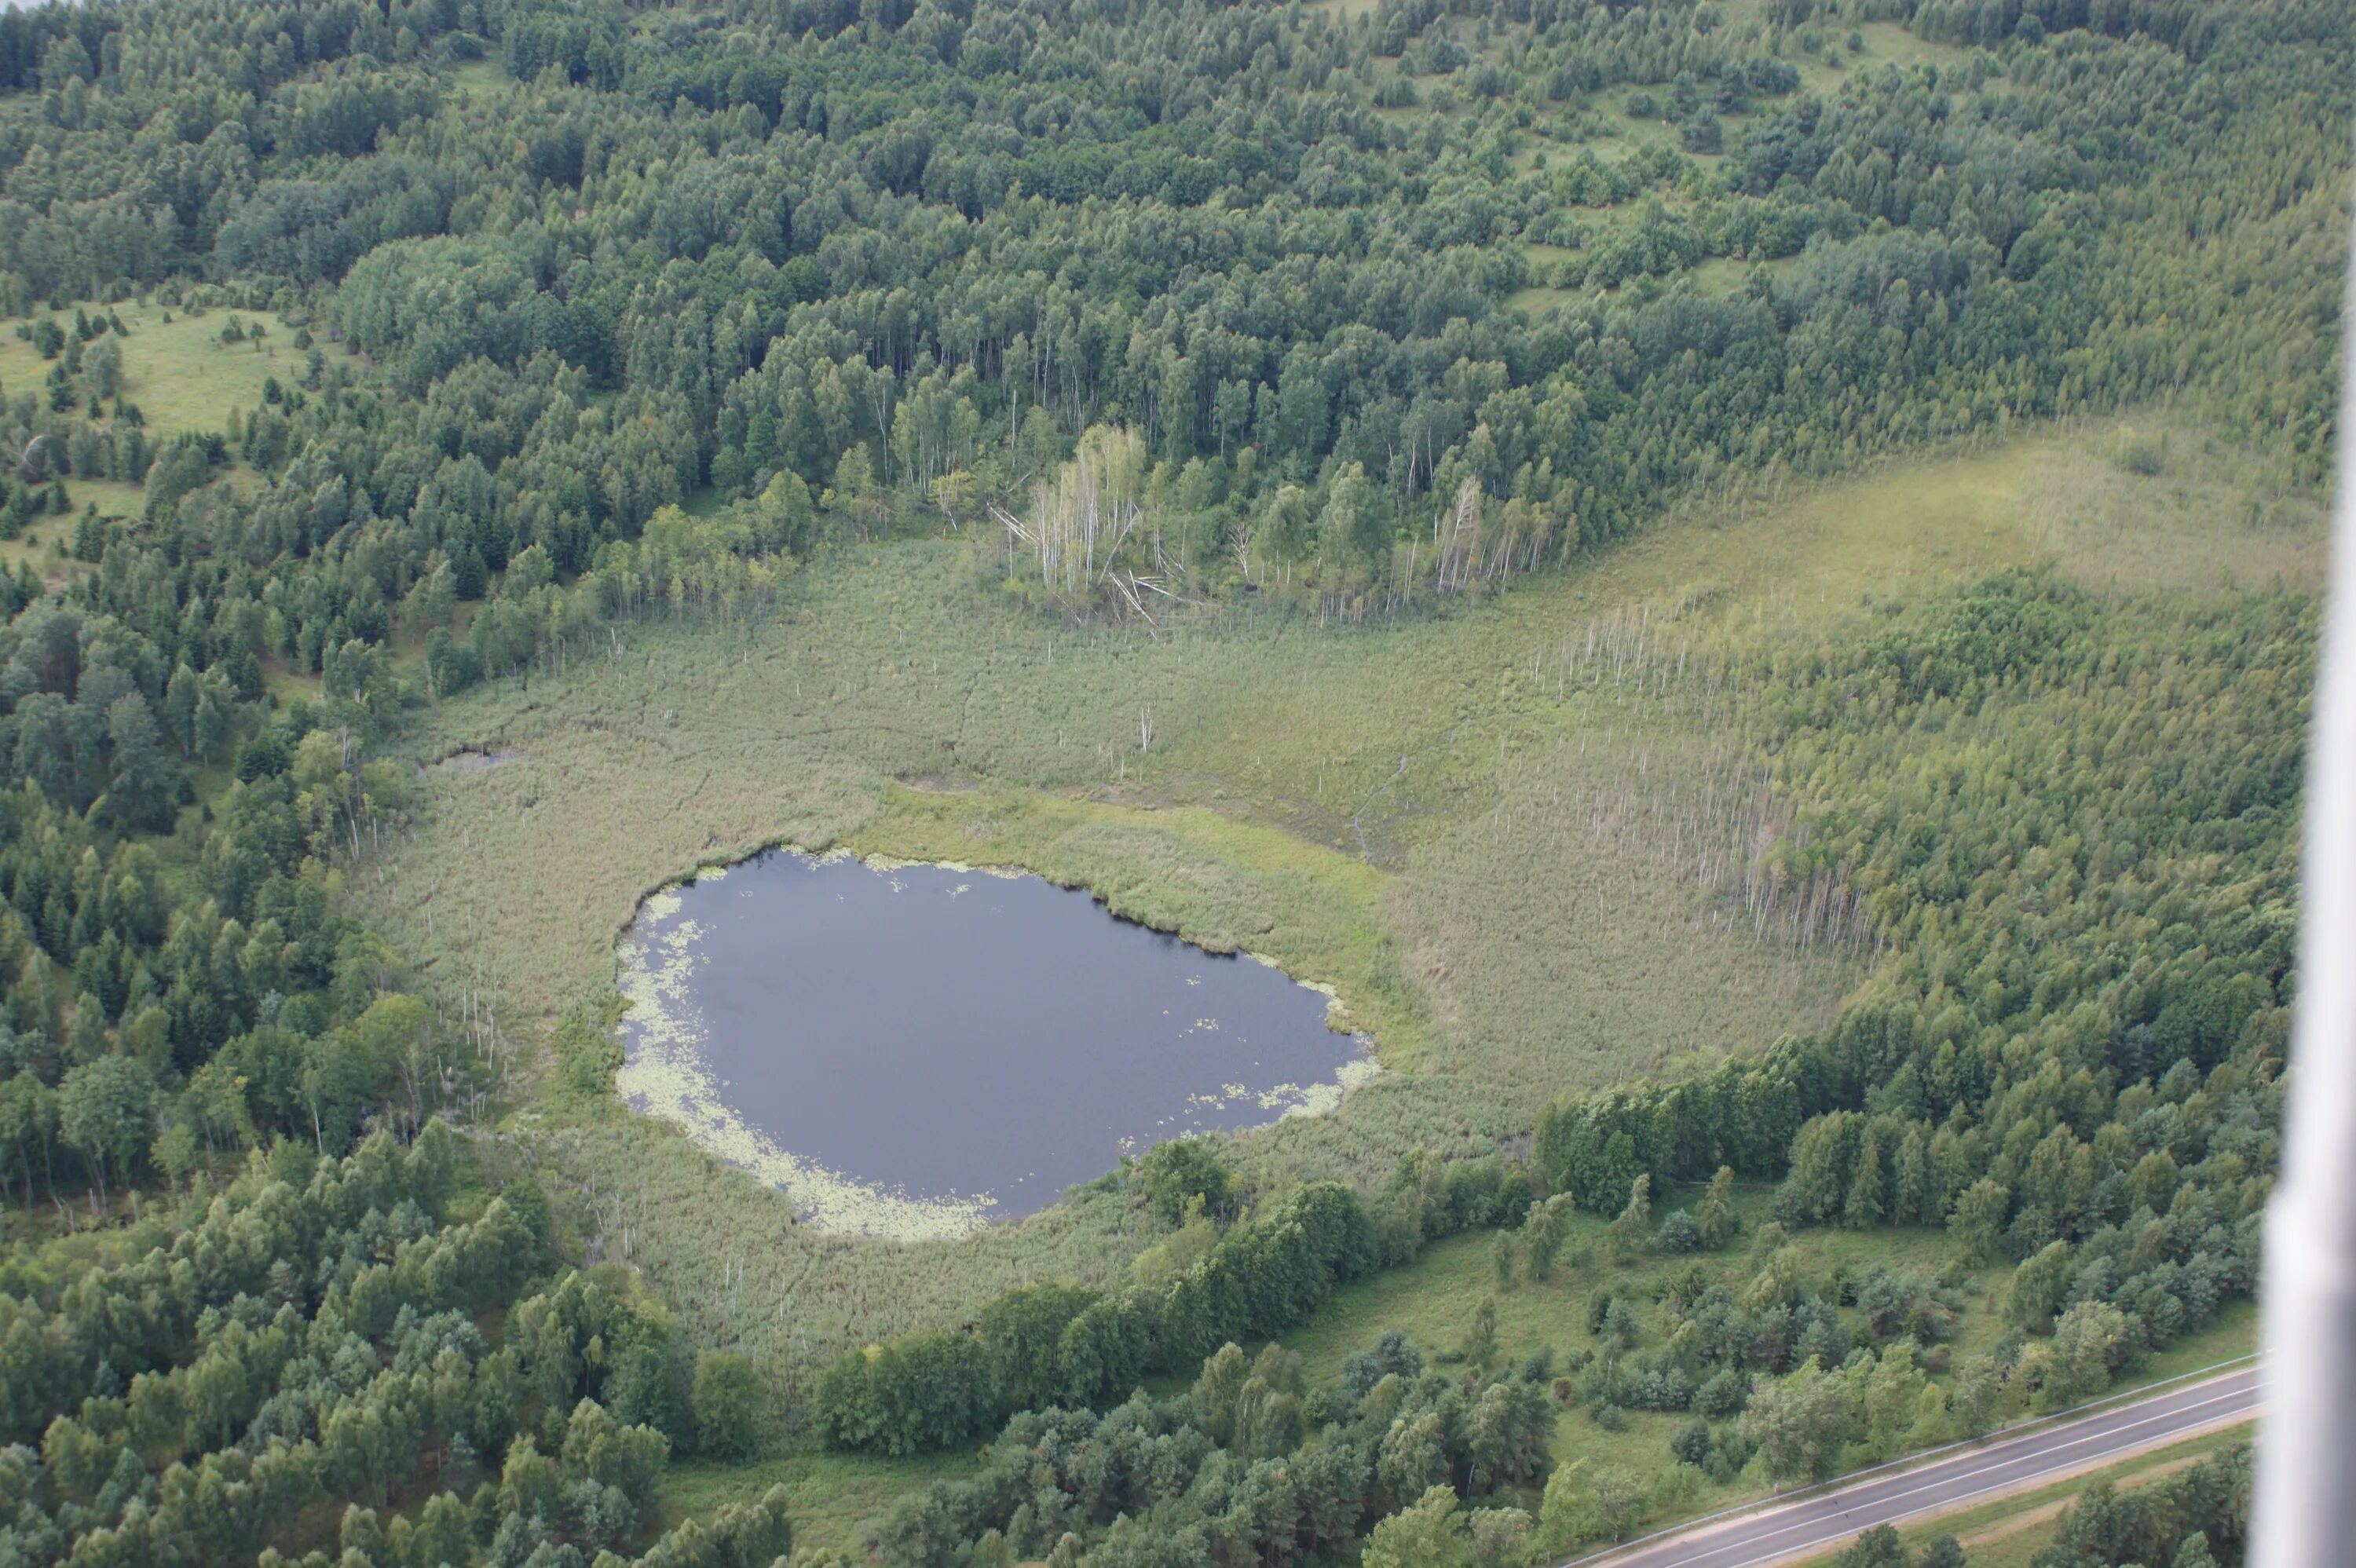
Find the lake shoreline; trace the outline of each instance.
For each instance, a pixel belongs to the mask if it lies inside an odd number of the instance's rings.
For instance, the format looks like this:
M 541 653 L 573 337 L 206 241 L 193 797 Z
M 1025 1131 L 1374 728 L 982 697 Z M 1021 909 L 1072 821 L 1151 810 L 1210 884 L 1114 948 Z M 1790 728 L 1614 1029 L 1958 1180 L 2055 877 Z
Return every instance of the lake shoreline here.
M 1194 940 L 1115 910 L 1104 896 L 1023 868 L 809 850 L 781 842 L 725 862 L 708 862 L 648 893 L 616 942 L 624 1059 L 615 1088 L 631 1111 L 675 1123 L 702 1148 L 787 1193 L 803 1223 L 831 1232 L 908 1240 L 954 1240 L 1042 1211 L 1164 1136 L 1246 1134 L 1290 1116 L 1327 1115 L 1380 1071 L 1366 1035 L 1337 1026 L 1347 1012 L 1332 986 L 1297 980 L 1269 957 Z M 899 965 L 898 946 L 912 941 L 930 960 Z

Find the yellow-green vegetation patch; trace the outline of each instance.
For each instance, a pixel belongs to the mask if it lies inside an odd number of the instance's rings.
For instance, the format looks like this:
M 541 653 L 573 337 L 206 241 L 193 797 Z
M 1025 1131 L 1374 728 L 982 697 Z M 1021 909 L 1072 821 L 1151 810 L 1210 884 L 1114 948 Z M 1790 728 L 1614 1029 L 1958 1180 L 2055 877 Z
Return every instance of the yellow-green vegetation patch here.
M 514 80 L 497 60 L 486 58 L 464 62 L 450 69 L 453 85 L 463 91 L 503 91 L 514 86 Z
M 144 486 L 133 483 L 93 477 L 64 480 L 69 498 L 69 514 L 56 517 L 52 526 L 70 540 L 75 517 L 87 506 L 95 507 L 98 516 L 121 519 L 137 517 L 145 499 Z
M 0 564 L 12 572 L 27 562 L 49 590 L 61 587 L 78 572 L 95 570 L 87 563 L 77 561 L 70 554 L 84 507 L 93 507 L 101 518 L 123 519 L 138 517 L 144 501 L 144 490 L 140 485 L 95 478 L 63 480 L 68 495 L 67 511 L 37 514 L 19 539 L 0 541 Z
M 42 517 L 19 539 L 0 541 L 0 564 L 12 572 L 27 562 L 48 589 L 61 587 L 76 571 L 76 564 L 56 542 L 60 539 L 70 540 L 74 528 L 72 517 Z
M 1097 895 L 1114 913 L 1219 952 L 1244 952 L 1270 960 L 1297 979 L 1328 991 L 1332 1027 L 1365 1033 L 1387 1067 L 1409 1068 L 1418 1063 L 1428 1043 L 1423 1009 L 1403 975 L 1385 915 L 1386 877 L 1362 860 L 1270 827 L 1237 820 L 1198 805 L 1151 810 L 1058 795 L 996 790 L 950 793 L 893 787 L 877 816 L 845 836 L 845 846 L 867 855 L 1021 869 Z
M 1580 298 L 1583 291 L 1535 284 L 1515 290 L 1507 298 L 1507 304 L 1512 308 L 1527 312 L 1535 315 Z
M 1888 64 L 1903 68 L 1932 62 L 1943 68 L 1969 62 L 1976 51 L 1968 47 L 1922 38 L 1897 21 L 1856 22 L 1841 16 L 1819 15 L 1792 34 L 1792 45 L 1778 52 L 1800 70 L 1804 89 L 1824 95 L 1837 91 L 1844 80 L 1861 70 L 1877 70 Z M 1768 0 L 1719 0 L 1725 24 L 1737 27 L 1767 20 Z M 1814 37 L 1815 49 L 1797 47 L 1803 37 Z M 1862 48 L 1851 48 L 1849 41 L 1854 35 Z
M 1838 998 L 1866 973 L 1858 955 L 1831 948 L 1799 954 L 1779 940 L 1756 936 L 1714 882 L 1701 876 L 1698 851 L 1717 848 L 1743 780 L 1735 759 L 1701 737 L 1629 727 L 1629 751 L 1597 741 L 1581 754 L 1580 732 L 1511 748 L 1490 812 L 1408 856 L 1398 902 L 1408 971 L 1438 1016 L 1445 1070 L 1514 1091 L 1528 1115 L 1567 1085 L 1599 1085 L 1633 1073 L 1661 1074 L 1676 1064 L 1706 1065 L 1734 1051 L 1769 1044 L 1757 1021 L 1766 1015 L 1792 1032 L 1828 1023 Z
M 1723 295 L 1744 288 L 1754 268 L 1763 267 L 1772 274 L 1789 270 L 1792 259 L 1787 258 L 1771 261 L 1756 261 L 1728 257 L 1715 257 L 1699 264 L 1686 274 L 1695 291 L 1707 296 Z
M 1407 1331 L 1427 1353 L 1447 1353 L 1462 1344 L 1484 1302 L 1495 1307 L 1494 1358 L 1500 1362 L 1521 1360 L 1545 1349 L 1569 1356 L 1593 1342 L 1588 1325 L 1592 1296 L 1605 1289 L 1634 1309 L 1645 1343 L 1657 1344 L 1667 1319 L 1655 1304 L 1672 1281 L 1697 1268 L 1707 1281 L 1740 1289 L 1757 1271 L 1742 1243 L 1716 1253 L 1613 1257 L 1606 1243 L 1606 1219 L 1578 1212 L 1568 1219 L 1561 1258 L 1545 1280 L 1501 1276 L 1489 1236 L 1470 1233 L 1437 1243 L 1415 1262 L 1344 1286 L 1307 1328 L 1283 1341 L 1302 1357 L 1312 1380 L 1338 1375 L 1344 1360 L 1394 1327 Z M 1955 1245 L 1942 1231 L 1890 1229 L 1866 1232 L 1811 1229 L 1790 1233 L 1787 1243 L 1802 1277 L 1827 1280 L 1843 1268 L 1860 1274 L 1871 1264 L 1933 1274 L 1952 1261 Z M 1997 1310 L 2008 1264 L 1975 1270 L 1960 1278 L 1966 1303 L 1949 1345 L 1960 1356 L 1992 1347 L 2004 1330 Z M 1751 1192 L 1737 1206 L 1755 1225 L 1767 1211 L 1764 1193 Z M 1685 1206 L 1694 1194 L 1670 1193 L 1662 1211 Z M 1566 1423 L 1564 1442 L 1581 1443 Z M 1663 1457 L 1646 1451 L 1647 1465 L 1656 1467 Z
M 79 307 L 95 316 L 112 310 L 128 330 L 117 339 L 112 332 L 94 341 L 117 341 L 123 357 L 123 396 L 137 406 L 150 433 L 160 438 L 185 431 L 222 432 L 233 409 L 248 415 L 262 405 L 263 382 L 274 376 L 284 386 L 293 386 L 304 372 L 305 353 L 293 347 L 294 332 L 273 315 L 214 308 L 194 315 L 158 304 L 119 303 L 111 307 L 85 302 Z M 52 319 L 70 335 L 74 305 L 59 312 L 41 310 L 19 318 L 0 318 L 0 389 L 10 395 L 42 391 L 41 383 L 57 361 L 42 357 L 35 344 L 17 336 L 18 325 Z M 224 342 L 221 335 L 233 315 L 241 325 L 241 341 Z M 262 337 L 252 336 L 257 325 L 264 329 Z
M 787 1488 L 796 1546 L 831 1551 L 847 1562 L 865 1558 L 862 1525 L 907 1493 L 968 1468 L 971 1459 L 966 1455 L 927 1456 L 886 1460 L 854 1455 L 798 1453 L 737 1465 L 706 1461 L 675 1461 L 667 1468 L 660 1485 L 658 1508 L 666 1529 L 690 1520 L 708 1520 L 723 1506 L 757 1499 L 776 1485 Z
M 59 589 L 76 573 L 95 569 L 73 557 L 73 538 L 82 523 L 82 511 L 90 507 L 102 518 L 135 518 L 146 500 L 146 490 L 135 485 L 101 478 L 58 478 L 66 489 L 66 510 L 37 513 L 16 539 L 0 539 L 0 564 L 11 571 L 27 564 L 48 589 Z

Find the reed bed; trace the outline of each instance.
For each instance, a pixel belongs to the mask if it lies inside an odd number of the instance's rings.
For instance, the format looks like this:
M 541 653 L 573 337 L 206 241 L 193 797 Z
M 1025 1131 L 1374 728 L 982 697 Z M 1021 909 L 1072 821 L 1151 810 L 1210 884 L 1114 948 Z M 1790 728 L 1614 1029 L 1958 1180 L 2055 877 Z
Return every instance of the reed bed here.
M 2166 472 L 2129 476 L 2106 453 L 2119 428 L 2062 431 L 1666 524 L 1586 568 L 1425 619 L 1331 624 L 1311 604 L 1266 603 L 1136 626 L 1061 621 L 1008 603 L 962 544 L 907 542 L 812 565 L 766 618 L 723 628 L 641 625 L 560 677 L 509 681 L 424 710 L 413 745 L 428 799 L 416 827 L 350 869 L 353 893 L 524 1082 L 563 1018 L 611 1016 L 619 934 L 645 895 L 684 873 L 774 844 L 1025 868 L 1096 891 L 1120 911 L 1217 945 L 1248 948 L 1336 991 L 1344 1021 L 1369 1030 L 1386 1072 L 1326 1116 L 1292 1118 L 1237 1143 L 1250 1180 L 1382 1173 L 1415 1146 L 1464 1153 L 1513 1147 L 1548 1095 L 1717 1059 L 1819 1022 L 1875 965 L 1877 935 L 1855 918 L 1837 877 L 1779 884 L 1777 844 L 1799 828 L 1745 747 L 1761 650 L 2008 562 L 2051 558 L 2091 580 L 2213 581 L 2251 560 L 2294 579 L 2312 570 L 2314 521 L 2289 501 L 2202 534 L 2199 514 L 2235 472 L 2192 432 L 2169 434 Z M 1119 1191 L 1091 1190 L 1032 1219 L 957 1242 L 884 1243 L 797 1225 L 779 1195 L 665 1125 L 550 1087 L 512 1116 L 597 1251 L 642 1271 L 704 1340 L 752 1349 L 789 1393 L 841 1347 L 925 1323 L 953 1324 L 1018 1279 L 1104 1276 L 1150 1242 L 1153 1229 Z M 2113 539 L 2120 508 L 2142 507 L 2164 547 L 2136 559 Z

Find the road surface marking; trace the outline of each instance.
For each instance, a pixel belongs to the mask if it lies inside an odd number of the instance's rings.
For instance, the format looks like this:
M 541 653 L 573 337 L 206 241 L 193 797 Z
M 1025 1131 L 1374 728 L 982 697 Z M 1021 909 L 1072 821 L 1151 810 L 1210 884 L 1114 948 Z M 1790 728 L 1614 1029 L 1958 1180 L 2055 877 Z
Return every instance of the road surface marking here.
M 2158 1424 L 2176 1422 L 2211 1406 L 2254 1398 L 2265 1386 L 2262 1375 L 2247 1387 L 2232 1390 L 2201 1400 L 2040 1447 L 2029 1445 L 2071 1432 L 2073 1425 L 2096 1424 L 2136 1408 L 2097 1413 L 2045 1433 L 2023 1435 L 2009 1441 L 2029 1451 L 2002 1455 L 1992 1449 L 1979 1456 L 1990 1461 L 1972 1468 L 1938 1475 L 1936 1465 L 1917 1473 L 1924 1484 L 1841 1509 L 1839 1513 L 1794 1520 L 1745 1540 L 1738 1537 L 1712 1546 L 1708 1536 L 1734 1532 L 1734 1523 L 1708 1531 L 1691 1541 L 1690 1551 L 1698 1557 L 1763 1543 L 1796 1531 L 1819 1529 L 1835 1520 L 1850 1520 L 1860 1511 L 1871 1509 L 1879 1516 L 1864 1525 L 1845 1522 L 1820 1538 L 1778 1546 L 1742 1560 L 1719 1564 L 1718 1568 L 1756 1568 L 1820 1546 L 1830 1545 L 1875 1524 L 1891 1523 L 1969 1504 L 1999 1488 L 1983 1488 L 1961 1496 L 1889 1514 L 1879 1510 L 1926 1491 L 1943 1490 L 1990 1473 L 2054 1457 L 2091 1442 L 2114 1442 L 2126 1434 Z M 1836 1491 L 1822 1498 L 1799 1501 L 1772 1511 L 1801 1510 L 1816 1504 L 1837 1502 L 1843 1492 Z M 1848 1490 L 1862 1491 L 1887 1482 L 1865 1482 Z M 2165 1393 L 2155 1398 L 2154 1404 L 2176 1397 Z M 1676 1545 L 1665 1541 L 1651 1551 Z

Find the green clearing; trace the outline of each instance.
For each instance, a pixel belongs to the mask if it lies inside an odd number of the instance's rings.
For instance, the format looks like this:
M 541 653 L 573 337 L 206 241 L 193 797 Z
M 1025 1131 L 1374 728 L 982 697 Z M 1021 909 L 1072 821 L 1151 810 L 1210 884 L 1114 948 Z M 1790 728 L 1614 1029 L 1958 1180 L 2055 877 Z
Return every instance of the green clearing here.
M 1709 1283 L 1738 1285 L 1751 1277 L 1741 1243 L 1717 1253 L 1683 1257 L 1647 1256 L 1615 1264 L 1601 1253 L 1602 1220 L 1575 1215 L 1562 1262 L 1549 1280 L 1500 1286 L 1485 1235 L 1468 1234 L 1436 1243 L 1418 1261 L 1342 1288 L 1308 1328 L 1284 1341 L 1302 1358 L 1312 1381 L 1337 1375 L 1344 1360 L 1394 1327 L 1405 1330 L 1430 1352 L 1458 1344 L 1483 1300 L 1495 1303 L 1498 1360 L 1516 1362 L 1549 1348 L 1561 1359 L 1593 1342 L 1586 1320 L 1591 1293 L 1606 1287 L 1635 1307 L 1645 1344 L 1657 1343 L 1663 1322 L 1655 1301 L 1671 1279 L 1697 1265 Z M 1805 1274 L 1826 1278 L 1844 1270 L 1858 1275 L 1872 1264 L 1933 1273 L 1953 1263 L 1954 1244 L 1938 1231 L 1886 1229 L 1867 1232 L 1803 1230 L 1789 1237 Z M 2251 1302 L 2229 1303 L 2211 1328 L 2179 1340 L 2132 1374 L 2137 1382 L 2170 1379 L 2248 1352 L 2256 1345 L 2256 1310 Z M 1951 1273 L 1967 1301 L 1946 1344 L 1956 1360 L 1990 1349 L 2005 1331 L 1997 1312 L 2009 1264 Z M 1663 1417 L 1653 1445 L 1633 1444 L 1577 1419 L 1567 1419 L 1557 1449 L 1567 1457 L 1589 1449 L 1652 1468 L 1663 1461 L 1660 1445 L 1680 1418 Z M 1752 1194 L 1744 1206 L 1754 1220 L 1766 1210 L 1762 1194 Z M 1679 1192 L 1656 1211 L 1665 1213 L 1697 1196 Z M 1597 1254 L 1583 1265 L 1573 1261 L 1582 1243 Z M 1631 1411 L 1631 1422 L 1652 1418 Z
M 75 518 L 69 515 L 44 517 L 28 528 L 26 536 L 15 540 L 0 541 L 0 564 L 14 571 L 21 563 L 29 562 L 48 588 L 62 586 L 71 574 L 75 564 L 57 548 L 58 540 L 70 541 Z
M 69 497 L 70 513 L 58 516 L 50 526 L 62 536 L 70 536 L 73 521 L 85 506 L 94 506 L 101 517 L 127 519 L 139 517 L 145 501 L 145 488 L 140 485 L 95 477 L 78 479 L 69 477 L 65 482 Z
M 1762 263 L 1720 256 L 1703 262 L 1686 274 L 1695 291 L 1708 297 L 1734 293 L 1744 285 L 1754 267 L 1764 265 L 1772 274 L 1789 269 L 1789 258 Z
M 150 432 L 160 439 L 183 431 L 222 431 L 231 410 L 249 414 L 262 404 L 263 381 L 273 376 L 289 387 L 302 375 L 305 354 L 293 347 L 294 332 L 272 314 L 212 308 L 195 315 L 162 304 L 123 301 L 111 307 L 79 301 L 92 315 L 112 308 L 129 330 L 120 340 L 123 359 L 123 396 L 137 405 Z M 52 318 L 70 332 L 74 304 L 59 311 L 39 310 L 22 317 L 0 318 L 0 388 L 10 393 L 36 390 L 55 362 L 44 359 L 32 343 L 16 336 L 20 325 Z M 232 313 L 249 327 L 259 325 L 267 329 L 263 338 L 225 345 L 220 336 Z M 69 485 L 79 493 L 87 482 Z
M 774 1485 L 787 1488 L 797 1543 L 831 1549 L 847 1561 L 861 1551 L 861 1526 L 906 1490 L 965 1469 L 971 1461 L 967 1455 L 941 1455 L 894 1461 L 836 1454 L 803 1452 L 743 1463 L 692 1460 L 674 1462 L 665 1473 L 658 1499 L 662 1528 L 669 1529 L 691 1520 L 710 1520 L 722 1507 L 760 1498 Z
M 1510 307 L 1536 315 L 1580 298 L 1581 292 L 1540 285 L 1528 285 L 1514 292 L 1508 298 Z
M 461 91 L 501 92 L 510 90 L 516 85 L 498 61 L 487 58 L 465 62 L 450 69 L 450 76 L 454 86 Z
M 1802 37 L 1813 34 L 1820 47 L 1813 53 L 1794 47 L 1783 56 L 1799 67 L 1806 90 L 1822 92 L 1837 88 L 1843 78 L 1860 69 L 1933 63 L 1943 67 L 1969 61 L 1976 51 L 1957 45 L 1921 38 L 1900 24 L 1887 20 L 1854 22 L 1844 16 L 1819 17 L 1799 29 Z M 1767 20 L 1768 0 L 1723 0 L 1719 8 L 1726 23 L 1739 27 Z M 1861 52 L 1852 51 L 1847 44 L 1853 30 L 1864 45 Z M 1837 57 L 1839 68 L 1826 63 Z
M 139 517 L 145 495 L 141 485 L 100 478 L 67 479 L 68 511 L 38 516 L 28 525 L 22 538 L 0 541 L 0 564 L 12 571 L 28 561 L 49 589 L 61 588 L 82 566 L 72 560 L 70 553 L 79 518 L 85 507 L 94 507 L 101 517 L 126 519 Z
M 1341 1289 L 1311 1327 L 1286 1342 L 1303 1358 L 1312 1380 L 1338 1376 L 1344 1360 L 1393 1328 L 1403 1329 L 1430 1353 L 1459 1344 L 1483 1301 L 1494 1301 L 1499 1360 L 1515 1362 L 1550 1349 L 1560 1360 L 1594 1342 L 1587 1328 L 1590 1296 L 1605 1288 L 1634 1307 L 1643 1331 L 1639 1345 L 1658 1343 L 1664 1322 L 1655 1302 L 1672 1279 L 1697 1266 L 1709 1283 L 1737 1287 L 1752 1276 L 1740 1243 L 1719 1253 L 1686 1257 L 1646 1256 L 1615 1264 L 1601 1251 L 1605 1221 L 1584 1214 L 1573 1218 L 1563 1261 L 1544 1283 L 1524 1279 L 1501 1287 L 1485 1235 L 1464 1235 L 1436 1243 L 1420 1259 Z M 1936 1231 L 1885 1230 L 1867 1233 L 1819 1231 L 1796 1232 L 1792 1239 L 1804 1270 L 1815 1278 L 1879 1262 L 1894 1269 L 1935 1270 L 1952 1256 L 1952 1243 Z M 1666 1435 L 1684 1417 L 1655 1417 L 1631 1411 L 1631 1421 L 1657 1420 L 1657 1433 L 1612 1435 L 1576 1416 L 1565 1421 L 1557 1450 L 1565 1458 L 1590 1453 L 1654 1468 L 1663 1462 Z M 1948 1344 L 1958 1357 L 1987 1349 L 2003 1332 L 1987 1294 L 2010 1269 L 2000 1265 L 1970 1273 L 1961 1283 L 1969 1301 Z M 1696 1194 L 1679 1192 L 1659 1207 L 1662 1214 L 1686 1205 Z M 1755 1222 L 1764 1203 L 1746 1203 Z M 1578 1262 L 1582 1245 L 1592 1255 Z
M 1590 1296 L 1603 1287 L 1631 1303 L 1643 1325 L 1642 1345 L 1658 1345 L 1663 1327 L 1655 1298 L 1672 1277 L 1697 1265 L 1711 1281 L 1736 1286 L 1750 1277 L 1740 1248 L 1697 1258 L 1644 1257 L 1615 1264 L 1599 1252 L 1603 1222 L 1580 1215 L 1574 1221 L 1567 1259 L 1547 1282 L 1522 1281 L 1511 1289 L 1499 1288 L 1486 1236 L 1464 1236 L 1436 1244 L 1421 1260 L 1344 1289 L 1309 1328 L 1288 1341 L 1319 1380 L 1335 1377 L 1347 1356 L 1369 1346 L 1388 1328 L 1403 1328 L 1430 1354 L 1460 1345 L 1483 1301 L 1494 1302 L 1498 1360 L 1514 1363 L 1547 1349 L 1564 1365 L 1597 1343 L 1586 1328 Z M 1669 1437 L 1690 1415 L 1630 1410 L 1622 1431 L 1608 1431 L 1579 1410 L 1565 1411 L 1554 1438 L 1557 1463 L 1622 1467 L 1639 1476 L 1653 1476 L 1670 1462 Z M 1953 1252 L 1940 1233 L 1886 1231 L 1866 1235 L 1804 1232 L 1794 1240 L 1809 1268 L 1821 1275 L 1869 1262 L 1934 1271 Z M 2001 1271 L 1987 1271 L 1970 1279 L 1973 1296 L 1950 1344 L 1956 1358 L 1989 1348 L 2002 1332 L 1986 1296 Z M 1761 1494 L 1740 1477 L 1725 1486 L 1705 1485 L 1677 1517 L 1698 1515 Z M 1582 1265 L 1577 1258 L 1582 1245 L 1598 1255 Z

